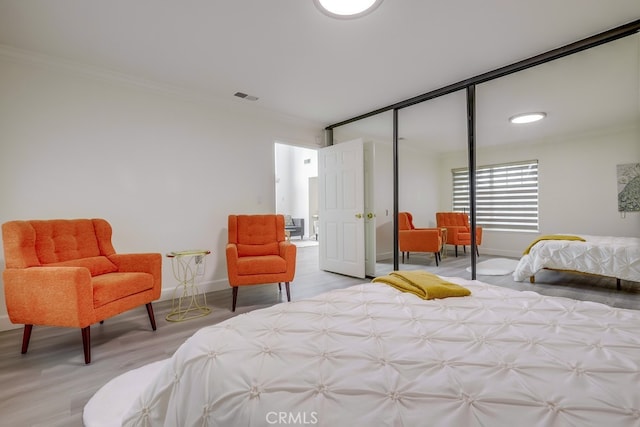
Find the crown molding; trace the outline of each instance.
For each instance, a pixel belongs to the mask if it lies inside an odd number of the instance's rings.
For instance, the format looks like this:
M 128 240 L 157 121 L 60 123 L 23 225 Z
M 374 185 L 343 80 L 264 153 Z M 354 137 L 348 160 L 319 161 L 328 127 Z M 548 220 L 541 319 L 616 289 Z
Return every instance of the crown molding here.
M 131 86 L 135 86 L 159 92 L 177 95 L 185 95 L 186 93 L 184 89 L 164 84 L 103 68 L 31 51 L 24 50 L 0 44 L 0 58 L 8 59 L 18 63 L 47 68 L 52 70 L 56 70 L 110 82 L 114 82 Z

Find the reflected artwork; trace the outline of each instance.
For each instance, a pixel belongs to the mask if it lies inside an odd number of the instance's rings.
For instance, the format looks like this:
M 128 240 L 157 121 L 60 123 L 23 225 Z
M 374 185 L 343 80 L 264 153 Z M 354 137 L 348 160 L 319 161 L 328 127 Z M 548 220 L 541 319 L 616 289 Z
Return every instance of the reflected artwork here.
M 640 211 L 640 163 L 634 163 L 630 164 L 625 164 L 617 165 L 618 207 L 618 211 L 625 212 Z

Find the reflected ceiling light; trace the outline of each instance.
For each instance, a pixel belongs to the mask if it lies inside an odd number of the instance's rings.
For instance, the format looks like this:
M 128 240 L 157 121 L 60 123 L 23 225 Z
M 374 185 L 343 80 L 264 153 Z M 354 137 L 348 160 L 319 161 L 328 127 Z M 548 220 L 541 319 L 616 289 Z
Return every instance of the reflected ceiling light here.
M 509 118 L 510 123 L 519 124 L 529 123 L 541 120 L 546 117 L 546 113 L 542 112 L 536 112 L 532 113 L 526 113 L 515 115 Z
M 365 15 L 376 9 L 382 2 L 382 0 L 314 0 L 315 5 L 324 13 L 329 16 L 336 18 L 346 19 L 357 18 Z

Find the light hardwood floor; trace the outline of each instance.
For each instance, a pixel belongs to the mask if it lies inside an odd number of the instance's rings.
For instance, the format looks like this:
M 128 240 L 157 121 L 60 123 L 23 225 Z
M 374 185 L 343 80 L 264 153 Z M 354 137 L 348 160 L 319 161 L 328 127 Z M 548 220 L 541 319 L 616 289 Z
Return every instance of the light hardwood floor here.
M 91 328 L 92 348 L 92 364 L 84 365 L 80 330 L 65 328 L 34 327 L 28 354 L 20 354 L 22 329 L 0 332 L 0 425 L 21 427 L 32 426 L 82 426 L 82 413 L 84 405 L 99 388 L 111 379 L 127 371 L 151 362 L 170 357 L 180 344 L 198 329 L 227 319 L 244 312 L 269 306 L 286 300 L 284 293 L 279 293 L 276 285 L 266 285 L 240 289 L 236 313 L 231 312 L 231 289 L 207 293 L 207 302 L 212 311 L 210 315 L 180 323 L 166 322 L 165 317 L 170 309 L 170 300 L 154 303 L 158 331 L 152 332 L 144 306 L 117 316 Z M 622 291 L 615 290 L 615 280 L 568 273 L 542 272 L 536 276 L 537 284 L 514 282 L 510 276 L 477 276 L 480 281 L 521 290 L 533 290 L 544 294 L 596 301 L 619 307 L 640 309 L 640 284 L 622 281 Z M 361 283 L 366 280 L 320 271 L 317 266 L 318 247 L 299 248 L 296 277 L 291 287 L 292 300 L 298 300 L 324 292 Z M 414 254 L 400 269 L 424 269 L 445 276 L 471 278 L 466 269 L 470 262 L 468 254 L 455 258 L 451 252 L 437 268 L 432 255 Z M 382 275 L 392 270 L 392 261 L 377 263 L 376 275 Z M 479 261 L 489 258 L 481 254 Z

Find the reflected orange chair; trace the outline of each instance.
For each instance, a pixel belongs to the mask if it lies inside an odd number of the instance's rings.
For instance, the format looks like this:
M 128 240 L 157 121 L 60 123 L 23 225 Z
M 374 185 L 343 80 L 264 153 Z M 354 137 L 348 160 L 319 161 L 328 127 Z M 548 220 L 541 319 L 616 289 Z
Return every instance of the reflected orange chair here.
M 440 259 L 440 252 L 442 248 L 442 244 L 441 231 L 436 228 L 416 228 L 413 224 L 413 218 L 411 213 L 407 212 L 399 212 L 398 219 L 399 248 L 402 253 L 402 262 L 404 263 L 406 252 L 408 260 L 409 252 L 430 252 L 434 253 L 436 265 L 437 267 Z
M 109 223 L 102 219 L 57 219 L 50 220 L 12 221 L 2 224 L 2 231 L 6 268 L 3 273 L 5 297 L 8 314 L 12 323 L 24 324 L 22 354 L 27 352 L 33 325 L 39 325 L 81 328 L 86 365 L 91 362 L 90 339 L 90 325 L 145 304 L 152 329 L 157 330 L 151 302 L 160 298 L 162 258 L 160 253 L 116 254 L 111 242 L 112 229 Z
M 458 245 L 463 245 L 463 251 L 466 252 L 466 246 L 471 244 L 471 236 L 469 218 L 468 214 L 460 212 L 436 212 L 436 219 L 437 227 L 447 228 L 447 237 L 446 244 L 455 245 L 455 256 L 458 257 Z M 482 227 L 476 227 L 476 254 L 479 254 L 478 247 L 482 242 Z
M 273 283 L 277 283 L 281 290 L 281 283 L 285 282 L 287 300 L 291 301 L 289 284 L 294 279 L 296 263 L 296 246 L 285 239 L 284 215 L 276 214 L 268 214 L 264 215 L 228 215 L 228 243 L 226 247 L 226 258 L 229 283 L 233 290 L 232 311 L 235 311 L 239 286 Z

